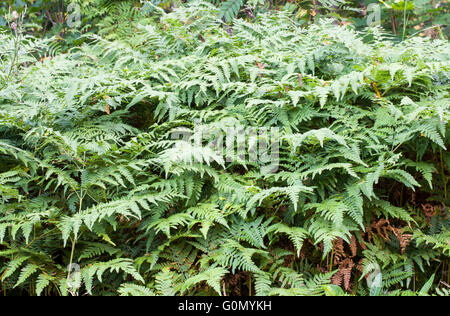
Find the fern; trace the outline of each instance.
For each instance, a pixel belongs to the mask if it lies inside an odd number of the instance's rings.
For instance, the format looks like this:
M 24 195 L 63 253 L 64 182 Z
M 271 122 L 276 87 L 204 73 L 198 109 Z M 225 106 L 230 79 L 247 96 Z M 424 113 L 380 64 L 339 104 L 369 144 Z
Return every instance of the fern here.
M 88 18 L 98 22 L 99 33 L 80 38 L 77 46 L 67 49 L 55 38 L 0 32 L 0 276 L 2 294 L 72 295 L 374 295 L 432 295 L 446 291 L 439 282 L 450 255 L 448 229 L 448 102 L 449 46 L 446 41 L 415 37 L 399 42 L 390 41 L 379 28 L 360 32 L 319 15 L 334 6 L 344 6 L 344 1 L 318 1 L 304 4 L 310 24 L 302 23 L 293 7 L 266 11 L 261 2 L 227 1 L 217 4 L 193 1 L 172 9 L 137 10 L 131 1 L 99 1 L 86 2 Z M 381 272 L 381 286 L 374 288 L 365 281 L 378 265 Z M 14 51 L 20 43 L 20 56 L 15 60 Z

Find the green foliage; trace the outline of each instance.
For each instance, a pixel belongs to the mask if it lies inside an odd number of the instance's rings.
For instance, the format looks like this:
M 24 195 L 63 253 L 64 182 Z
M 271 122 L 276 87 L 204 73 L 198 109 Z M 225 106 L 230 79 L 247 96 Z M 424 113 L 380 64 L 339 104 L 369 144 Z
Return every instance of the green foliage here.
M 359 294 L 400 295 L 445 294 L 448 289 L 442 287 L 450 253 L 447 186 L 450 157 L 446 152 L 449 142 L 449 43 L 444 40 L 414 37 L 399 43 L 390 42 L 378 27 L 363 34 L 324 18 L 306 29 L 292 19 L 290 10 L 259 14 L 254 21 L 235 19 L 231 28 L 223 23 L 220 9 L 210 3 L 194 2 L 168 13 L 156 9 L 151 19 L 140 19 L 132 36 L 114 31 L 113 36 L 92 36 L 77 48 L 41 59 L 57 39 L 44 39 L 0 33 L 0 228 L 0 289 L 4 294 L 71 295 L 231 295 L 326 295 Z M 172 138 L 174 130 L 195 131 L 200 121 L 208 136 L 214 136 L 230 127 L 279 128 L 279 166 L 275 172 L 268 172 L 246 155 L 229 161 L 206 145 Z M 383 282 L 376 292 L 363 281 L 379 265 Z M 14 76 L 6 75 L 10 69 L 15 41 L 19 41 L 22 53 L 14 62 Z M 231 278 L 246 280 L 233 289 Z M 104 20 L 104 24 L 114 28 L 114 20 Z M 247 143 L 252 135 L 243 135 Z

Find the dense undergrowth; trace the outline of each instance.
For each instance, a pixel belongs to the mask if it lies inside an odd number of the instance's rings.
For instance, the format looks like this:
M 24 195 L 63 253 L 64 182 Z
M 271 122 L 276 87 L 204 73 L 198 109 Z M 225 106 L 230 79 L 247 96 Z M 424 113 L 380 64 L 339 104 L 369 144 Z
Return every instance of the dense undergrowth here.
M 80 46 L 59 54 L 53 53 L 55 39 L 38 39 L 29 35 L 0 33 L 0 291 L 2 295 L 255 295 L 448 295 L 450 242 L 448 210 L 449 144 L 449 43 L 440 39 L 413 37 L 396 44 L 378 27 L 361 33 L 325 18 L 306 28 L 298 25 L 287 10 L 258 15 L 252 22 L 237 18 L 231 26 L 224 24 L 216 7 L 207 3 L 192 3 L 168 13 L 155 8 L 153 20 L 143 19 L 130 34 L 113 40 L 89 34 Z M 272 133 L 272 142 L 280 142 L 276 168 L 264 168 L 268 160 L 252 160 L 248 152 L 230 161 L 207 145 L 212 138 L 236 126 L 243 131 L 278 127 L 278 135 Z M 257 144 L 262 135 L 240 132 L 246 143 Z M 190 140 L 174 139 L 174 132 L 190 136 Z M 194 132 L 200 128 L 207 137 L 199 140 Z
M 380 24 L 396 38 L 401 39 L 415 35 L 433 37 L 447 37 L 449 32 L 450 8 L 448 0 L 298 0 L 206 0 L 218 7 L 218 15 L 226 22 L 232 24 L 232 19 L 237 17 L 249 20 L 260 14 L 283 8 L 291 10 L 291 18 L 301 25 L 306 25 L 319 20 L 323 17 L 333 17 L 338 24 L 351 24 L 359 30 L 364 29 L 370 23 Z M 115 38 L 121 38 L 130 30 L 129 26 L 138 25 L 144 18 L 150 18 L 154 12 L 154 6 L 158 6 L 168 12 L 179 6 L 188 4 L 193 0 L 5 0 L 0 3 L 0 28 L 5 27 L 8 19 L 4 16 L 11 10 L 15 10 L 20 13 L 26 12 L 25 23 L 30 25 L 32 32 L 44 36 L 56 35 L 62 37 L 69 46 L 77 45 L 80 40 L 79 34 L 91 32 Z M 78 28 L 68 27 L 67 22 L 71 20 L 67 15 L 77 15 L 77 11 L 81 22 Z M 79 5 L 78 10 L 72 5 Z

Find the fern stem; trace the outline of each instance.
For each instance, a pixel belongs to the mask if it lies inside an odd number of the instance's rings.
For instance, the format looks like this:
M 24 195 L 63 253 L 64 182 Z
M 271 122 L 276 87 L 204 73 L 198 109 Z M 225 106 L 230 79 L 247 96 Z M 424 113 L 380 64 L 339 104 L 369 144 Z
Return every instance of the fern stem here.
M 446 205 L 447 201 L 447 179 L 445 175 L 445 171 L 443 159 L 442 149 L 440 149 L 440 155 L 441 169 L 441 173 L 443 182 L 444 190 L 444 206 Z
M 249 292 L 249 296 L 252 296 L 252 275 L 250 271 L 249 273 L 249 278 L 248 282 Z
M 73 259 L 74 253 L 76 243 L 76 239 L 75 236 L 72 242 L 71 253 L 69 263 L 68 269 L 69 269 L 67 277 L 67 281 L 69 281 L 71 275 Z
M 405 0 L 404 8 L 403 27 L 403 31 L 402 40 L 404 40 L 406 32 L 407 20 L 408 20 L 406 14 L 406 9 L 408 1 L 409 0 Z
M 55 228 L 46 233 L 40 236 L 36 237 L 25 246 L 25 248 L 29 248 L 34 242 L 46 236 L 51 233 L 55 230 L 57 229 Z
M 333 265 L 334 253 L 334 247 L 333 247 L 331 252 L 330 259 L 329 268 L 329 272 L 333 271 L 332 270 Z
M 75 235 L 74 238 L 72 241 L 71 253 L 69 263 L 68 269 L 69 269 L 67 277 L 67 282 L 68 282 L 71 276 L 71 275 L 73 260 L 74 253 L 77 240 L 77 238 Z M 83 193 L 81 189 L 80 194 L 80 199 L 78 213 L 80 213 L 82 209 L 83 199 Z
M 7 267 L 0 277 L 0 283 L 1 281 L 6 273 L 7 273 L 8 269 Z
M 6 82 L 8 82 L 11 80 L 11 76 L 15 67 L 15 64 L 18 56 L 19 46 L 19 37 L 17 29 L 16 31 L 16 35 L 14 47 L 14 53 L 13 58 L 11 62 L 10 68 L 8 72 L 8 74 L 6 78 Z
M 446 263 L 447 261 L 447 284 L 450 284 L 450 275 L 449 266 L 449 262 L 447 259 Z

